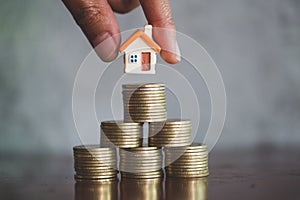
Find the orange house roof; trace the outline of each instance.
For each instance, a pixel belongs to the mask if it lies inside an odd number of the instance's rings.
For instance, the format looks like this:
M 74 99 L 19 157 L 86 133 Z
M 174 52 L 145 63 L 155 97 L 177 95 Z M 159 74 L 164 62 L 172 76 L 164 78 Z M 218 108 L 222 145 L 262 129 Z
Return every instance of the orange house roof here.
M 120 52 L 122 52 L 133 42 L 139 37 L 140 37 L 156 52 L 160 52 L 161 50 L 160 46 L 155 42 L 148 36 L 146 35 L 144 31 L 140 30 L 138 30 L 128 38 L 120 47 Z

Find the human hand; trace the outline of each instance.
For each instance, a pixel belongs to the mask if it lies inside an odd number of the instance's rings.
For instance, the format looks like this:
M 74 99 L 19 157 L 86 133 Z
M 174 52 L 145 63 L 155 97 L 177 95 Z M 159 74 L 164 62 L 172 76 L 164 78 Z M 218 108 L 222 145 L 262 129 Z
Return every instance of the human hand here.
M 113 11 L 120 13 L 127 13 L 141 5 L 148 21 L 153 27 L 153 38 L 161 47 L 161 57 L 168 63 L 174 64 L 180 61 L 180 54 L 176 39 L 175 27 L 172 16 L 169 0 L 62 0 L 73 16 L 75 20 L 82 30 L 91 44 L 95 49 L 101 59 L 108 62 L 113 60 L 117 57 L 121 39 L 120 34 L 120 30 L 115 16 Z M 161 31 L 166 30 L 168 31 Z

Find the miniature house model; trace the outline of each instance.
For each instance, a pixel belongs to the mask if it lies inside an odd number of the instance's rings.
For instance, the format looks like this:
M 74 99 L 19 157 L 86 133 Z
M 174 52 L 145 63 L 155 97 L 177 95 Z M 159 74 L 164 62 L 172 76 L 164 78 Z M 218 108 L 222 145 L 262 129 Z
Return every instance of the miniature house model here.
M 160 52 L 161 49 L 159 45 L 153 40 L 152 35 L 152 25 L 145 25 L 144 31 L 138 30 L 133 34 L 122 44 L 120 48 L 120 52 L 125 52 L 124 59 L 125 73 L 144 74 L 154 74 L 155 72 L 156 57 L 156 53 Z

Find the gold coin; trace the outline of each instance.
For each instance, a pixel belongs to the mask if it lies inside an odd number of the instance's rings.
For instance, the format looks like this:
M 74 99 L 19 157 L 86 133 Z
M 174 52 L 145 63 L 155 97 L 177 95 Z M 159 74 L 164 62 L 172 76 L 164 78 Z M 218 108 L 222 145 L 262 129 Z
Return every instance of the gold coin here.
M 147 88 L 131 89 L 123 89 L 122 92 L 123 96 L 124 94 L 126 95 L 130 95 L 132 93 L 138 94 L 151 93 L 159 93 L 166 92 L 165 87 L 157 87 L 155 88 Z
M 82 159 L 75 157 L 74 156 L 74 161 L 83 162 L 100 162 L 115 161 L 116 159 L 116 157 L 103 157 L 95 159 Z
M 156 141 L 165 142 L 169 143 L 167 142 L 176 142 L 187 141 L 191 141 L 191 137 L 187 136 L 181 136 L 177 138 L 173 136 L 167 137 L 161 137 L 151 136 L 148 138 L 148 142 L 152 141 L 154 142 Z
M 83 175 L 85 176 L 79 175 L 75 175 L 75 179 L 102 179 L 111 178 L 116 176 L 116 174 L 111 174 L 107 175 L 101 175 L 93 176 Z
M 171 143 L 165 144 L 156 144 L 152 143 L 148 145 L 150 146 L 165 147 L 171 147 L 180 146 L 184 146 L 190 143 L 186 142 L 186 143 L 176 144 Z
M 152 113 L 148 113 L 146 114 L 134 114 L 126 115 L 126 117 L 131 117 L 133 119 L 153 119 L 164 118 L 166 117 L 166 113 L 158 113 L 156 114 Z
M 73 164 L 76 166 L 91 166 L 89 167 L 96 166 L 112 166 L 117 163 L 115 162 L 117 161 L 110 160 L 106 160 L 108 161 L 98 162 L 79 162 L 77 161 Z
M 177 173 L 180 174 L 186 173 L 197 174 L 206 173 L 208 172 L 208 168 L 206 167 L 207 168 L 191 169 L 181 169 L 183 168 L 177 169 L 167 169 L 166 167 L 165 171 L 166 173 L 170 174 L 174 173 L 173 174 Z
M 159 92 L 166 91 L 165 88 L 166 87 L 150 87 L 152 88 L 148 87 L 149 88 L 141 87 L 137 87 L 139 88 L 135 88 L 127 89 L 123 88 L 122 93 L 127 93 L 125 94 L 132 93 L 139 93 L 154 92 Z
M 96 170 L 111 169 L 117 169 L 116 165 L 100 165 L 102 166 L 98 165 L 100 166 L 74 166 L 75 171 L 78 170 L 88 171 L 89 170 L 93 171 Z
M 166 103 L 149 103 L 145 104 L 144 102 L 144 104 L 136 103 L 134 104 L 123 102 L 123 107 L 126 108 L 130 109 L 139 108 L 143 108 L 147 109 L 146 108 L 150 109 L 159 108 L 166 108 Z
M 116 153 L 108 154 L 98 154 L 94 153 L 96 154 L 74 154 L 74 158 L 82 159 L 86 159 L 88 160 L 90 158 L 98 159 L 105 158 L 110 158 L 112 159 L 116 157 Z
M 184 178 L 198 178 L 210 176 L 209 175 L 208 171 L 207 173 L 199 174 L 188 174 L 190 175 L 182 174 L 167 174 L 169 173 L 165 174 L 169 177 Z
M 191 138 L 191 136 L 190 132 L 182 132 L 180 133 L 160 133 L 152 134 L 154 133 L 149 133 L 149 136 L 152 138 L 166 138 L 164 139 L 179 138 L 177 139 L 182 138 Z
M 154 170 L 161 169 L 162 167 L 162 163 L 156 163 L 158 164 L 148 165 L 136 165 L 138 166 L 132 165 L 120 165 L 120 171 L 138 170 Z
M 190 125 L 192 124 L 191 120 L 177 119 L 169 119 L 167 120 L 163 123 L 154 123 L 150 125 L 153 126 L 160 126 L 162 125 L 167 126 L 186 125 Z
M 187 145 L 191 143 L 191 141 L 188 137 L 187 139 L 177 140 L 172 140 L 158 139 L 154 139 L 148 140 L 148 143 L 155 144 L 177 144 L 188 143 Z
M 131 144 L 135 143 L 133 144 L 138 143 L 142 142 L 141 141 L 141 139 L 139 138 L 137 138 L 133 139 L 111 139 L 106 142 L 114 143 L 118 144 L 117 143 L 121 144 L 126 143 Z
M 122 97 L 123 101 L 131 101 L 129 100 L 141 101 L 139 100 L 145 101 L 153 99 L 160 100 L 166 100 L 166 95 L 165 91 L 148 91 L 146 92 L 132 92 L 124 93 L 123 91 L 123 95 Z
M 196 154 L 201 153 L 199 154 L 204 153 L 208 153 L 206 148 L 200 149 L 190 149 L 186 147 L 174 147 L 174 149 L 168 148 L 165 149 L 166 154 L 167 153 L 171 153 L 184 152 L 186 154 Z
M 108 133 L 110 132 L 105 132 L 107 133 L 103 133 L 99 134 L 102 136 L 113 137 L 124 137 L 122 138 L 130 137 L 128 138 L 135 137 L 140 137 L 142 134 L 142 132 L 124 132 L 120 133 L 114 132 Z
M 128 133 L 133 132 L 135 133 L 142 132 L 142 127 L 129 129 L 121 129 L 112 127 L 110 128 L 101 128 L 101 132 L 104 133 Z
M 181 169 L 179 170 L 190 169 L 195 170 L 204 168 L 208 168 L 208 163 L 196 163 L 190 164 L 192 163 L 186 163 L 185 165 L 183 164 L 178 165 L 177 163 L 173 163 L 169 165 L 165 168 L 168 169 Z
M 166 173 L 171 174 L 175 174 L 190 175 L 200 174 L 207 173 L 208 171 L 208 169 L 199 170 L 191 171 L 178 171 L 170 170 L 166 169 Z
M 120 150 L 120 155 L 130 155 L 130 156 L 134 155 L 138 156 L 142 155 L 146 156 L 147 155 L 151 156 L 156 155 L 161 155 L 162 153 L 161 149 L 155 150 L 157 149 L 153 149 L 145 150 L 141 148 L 145 148 L 143 147 L 137 147 L 139 148 L 124 149 Z M 152 147 L 155 148 L 159 148 L 157 147 Z
M 158 122 L 150 124 L 150 127 L 157 128 L 155 127 L 160 127 L 171 128 L 176 127 L 174 128 L 179 127 L 179 128 L 182 127 L 191 127 L 192 125 L 192 123 L 190 122 L 179 123 L 179 120 L 178 123 L 171 123 L 168 121 L 169 119 L 163 122 Z
M 166 101 L 166 97 L 165 94 L 153 94 L 149 95 L 149 94 L 147 95 L 143 95 L 135 96 L 137 95 L 127 96 L 123 96 L 123 102 L 137 101 L 138 102 L 143 101 L 141 102 L 154 101 L 152 100 L 159 101 Z
M 120 152 L 147 152 L 145 153 L 150 152 L 156 152 L 154 153 L 158 152 L 160 153 L 162 152 L 161 148 L 153 147 L 144 146 L 142 147 L 130 149 L 121 150 Z
M 137 143 L 139 142 L 135 143 L 112 143 L 113 145 L 118 147 L 121 148 L 133 148 L 141 146 L 141 143 Z
M 142 97 L 136 98 L 138 97 L 132 98 L 134 97 L 123 97 L 123 102 L 128 103 L 129 101 L 129 103 L 133 102 L 142 103 L 154 102 L 154 103 L 158 102 L 162 102 L 166 103 L 166 98 L 159 97 L 153 98 L 155 97 L 150 98 L 152 97 L 145 97 L 147 98 Z
M 141 139 L 140 135 L 134 136 L 123 136 L 125 135 L 121 136 L 117 136 L 107 135 L 107 138 L 106 139 L 110 141 L 118 141 L 116 142 L 121 141 L 121 142 L 124 141 L 139 141 Z
M 118 131 L 122 132 L 135 131 L 140 131 L 138 130 L 142 129 L 142 125 L 138 126 L 133 126 L 129 127 L 128 125 L 128 127 L 122 126 L 103 126 L 99 127 L 102 129 L 100 130 L 107 131 Z M 131 123 L 133 122 L 128 122 Z
M 74 157 L 74 161 L 98 161 L 109 160 L 113 160 L 117 158 L 115 157 L 103 157 L 99 158 L 91 157 Z
M 188 141 L 185 142 L 180 142 L 182 143 L 178 142 L 177 143 L 173 142 L 168 142 L 170 143 L 166 142 L 165 143 L 163 142 L 149 142 L 149 146 L 165 147 L 170 147 L 181 146 L 185 146 L 191 143 Z
M 159 119 L 161 118 L 155 119 L 151 118 L 153 119 L 133 119 L 129 118 L 128 120 L 128 118 L 125 120 L 129 121 L 144 122 L 150 122 L 148 123 L 152 122 L 161 121 L 165 119 L 167 118 L 163 118 Z
M 165 84 L 163 83 L 141 83 L 137 84 L 123 84 L 122 87 L 124 89 L 128 89 L 140 87 L 144 87 L 146 88 L 151 87 L 149 88 L 154 87 L 165 87 Z
M 122 163 L 126 165 L 129 164 L 152 164 L 161 163 L 162 161 L 162 157 L 153 157 L 152 161 L 151 159 L 145 159 L 147 158 L 143 159 L 127 158 L 125 159 L 121 158 L 120 161 L 120 163 Z
M 132 106 L 124 107 L 124 113 L 128 113 L 132 112 L 133 113 L 140 112 L 144 113 L 151 112 L 162 112 L 166 111 L 166 107 L 164 105 L 160 105 L 158 106 L 152 106 L 154 107 L 148 106 Z
M 76 174 L 79 175 L 103 175 L 114 174 L 118 172 L 116 169 L 104 169 L 100 171 L 94 171 L 80 170 L 76 170 Z
M 207 163 L 208 157 L 209 156 L 203 157 L 187 157 L 181 158 L 181 157 L 177 159 L 176 158 L 177 157 L 167 157 L 166 155 L 166 161 L 176 161 L 173 159 L 176 159 L 177 164 L 178 163 L 182 163 L 197 162 L 204 162 L 206 161 Z
M 121 144 L 119 143 L 115 144 L 111 143 L 115 146 L 121 148 L 133 148 L 141 146 L 141 144 L 137 143 L 125 143 Z
M 101 167 L 93 168 L 89 167 L 87 168 L 78 167 L 74 168 L 76 172 L 83 172 L 81 173 L 85 172 L 89 172 L 94 173 L 99 172 L 100 174 L 103 170 L 107 170 L 107 171 L 109 170 L 114 171 L 112 170 L 117 170 L 117 168 Z
M 138 158 L 142 156 L 144 157 L 139 159 L 148 159 L 152 157 L 160 157 L 163 155 L 160 153 L 138 153 L 132 152 L 130 153 L 124 154 L 120 153 L 120 156 L 121 154 L 122 158 L 126 158 L 126 159 L 130 158 L 134 159 L 132 158 Z
M 134 102 L 136 101 L 123 101 L 123 106 L 124 108 L 129 107 L 129 108 L 136 107 L 146 107 L 144 108 L 151 107 L 166 107 L 166 102 L 162 101 L 156 101 L 152 102 L 150 101 L 144 102 L 140 101 Z
M 156 114 L 150 113 L 152 114 L 142 115 L 144 114 L 138 115 L 124 115 L 125 118 L 132 118 L 133 120 L 148 119 L 165 119 L 166 117 L 166 113 L 162 113 Z
M 109 157 L 114 157 L 116 156 L 116 152 L 111 152 L 107 153 L 73 153 L 74 158 L 75 157 L 82 158 L 90 159 L 88 158 L 94 158 Z
M 183 131 L 192 130 L 192 126 L 185 126 L 171 127 L 165 126 L 155 127 L 150 125 L 149 127 L 149 131 L 154 131 L 158 132 L 163 131 L 169 132 L 174 130 Z
M 170 144 L 171 143 L 175 144 L 188 143 L 190 144 L 191 142 L 190 138 L 180 139 L 182 140 L 170 139 L 162 139 L 156 138 L 152 138 L 148 140 L 148 143 L 166 144 Z
M 140 124 L 138 123 L 129 123 L 122 121 L 117 121 L 109 120 L 107 121 L 103 121 L 102 120 L 101 125 L 106 126 L 119 126 L 117 127 L 122 126 L 130 126 L 128 127 L 135 126 L 140 126 Z
M 135 178 L 139 179 L 148 178 L 157 178 L 162 177 L 163 174 L 161 170 L 158 170 L 158 171 L 143 173 L 135 173 L 121 172 L 121 177 L 124 178 Z
M 122 172 L 133 172 L 139 174 L 143 174 L 141 173 L 147 174 L 152 171 L 162 170 L 160 169 L 162 168 L 153 168 L 151 169 L 129 169 L 119 170 Z
M 73 147 L 73 151 L 77 153 L 93 152 L 103 153 L 108 152 L 112 152 L 116 150 L 112 148 L 101 148 L 100 145 L 89 145 L 85 146 L 83 145 L 79 145 L 81 146 L 77 146 Z
M 123 100 L 137 100 L 135 101 L 144 100 L 154 99 L 158 100 L 161 99 L 165 100 L 166 98 L 166 97 L 165 93 L 153 94 L 147 94 L 137 95 L 133 93 L 132 95 L 123 95 Z
M 178 153 L 179 154 L 175 154 L 169 155 L 171 154 L 165 154 L 166 156 L 166 158 L 172 158 L 177 157 L 179 161 L 180 160 L 194 160 L 206 158 L 208 157 L 208 156 L 207 152 L 206 155 L 204 152 L 201 156 L 201 154 L 193 155 L 189 155 Z
M 185 163 L 180 164 L 176 163 L 171 163 L 171 164 L 166 166 L 170 169 L 176 168 L 177 169 L 184 169 L 186 168 L 193 169 L 208 168 L 208 163 L 189 163 L 183 164 Z
M 116 160 L 116 157 L 103 157 L 95 159 L 83 159 L 76 157 L 74 157 L 74 161 L 77 162 L 92 162 L 90 163 L 95 162 L 101 162 L 112 161 Z

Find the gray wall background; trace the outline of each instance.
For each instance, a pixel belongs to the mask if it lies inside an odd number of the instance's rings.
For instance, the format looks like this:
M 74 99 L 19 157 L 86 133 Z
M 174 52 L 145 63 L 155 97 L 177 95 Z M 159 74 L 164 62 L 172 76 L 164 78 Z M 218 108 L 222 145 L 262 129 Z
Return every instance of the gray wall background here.
M 296 0 L 229 0 L 225 1 L 209 0 L 201 1 L 197 0 L 183 1 L 173 0 L 171 4 L 178 31 L 188 34 L 204 46 L 218 65 L 225 83 L 228 101 L 228 109 L 226 123 L 221 137 L 217 145 L 219 149 L 272 147 L 281 148 L 296 146 L 300 144 L 300 9 L 300 2 Z M 82 61 L 91 49 L 83 34 L 73 21 L 70 15 L 60 1 L 16 0 L 0 1 L 0 133 L 0 153 L 48 153 L 59 154 L 70 153 L 72 146 L 80 143 L 72 118 L 71 98 L 73 82 L 77 71 Z M 125 30 L 143 26 L 146 22 L 142 12 L 140 8 L 126 15 L 117 15 L 121 30 Z

